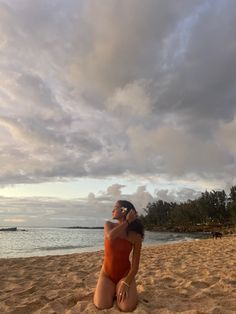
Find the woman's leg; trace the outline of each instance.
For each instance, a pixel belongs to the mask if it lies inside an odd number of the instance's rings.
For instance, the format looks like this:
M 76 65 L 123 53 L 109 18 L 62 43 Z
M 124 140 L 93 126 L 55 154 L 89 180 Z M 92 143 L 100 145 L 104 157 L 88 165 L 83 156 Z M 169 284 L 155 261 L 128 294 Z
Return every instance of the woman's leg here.
M 123 301 L 123 299 L 120 303 L 117 296 L 117 305 L 121 311 L 127 312 L 131 312 L 132 311 L 136 308 L 138 301 L 138 297 L 136 285 L 135 278 L 131 283 L 129 289 L 127 298 Z M 116 292 L 118 296 L 119 285 L 120 285 L 122 280 L 125 280 L 123 279 L 125 278 L 121 279 L 117 285 Z
M 101 270 L 95 291 L 94 298 L 94 302 L 95 306 L 99 309 L 104 309 L 111 308 L 113 305 L 114 295 L 115 297 L 116 286 L 113 282 L 112 280 L 111 280 L 103 274 L 103 273 Z

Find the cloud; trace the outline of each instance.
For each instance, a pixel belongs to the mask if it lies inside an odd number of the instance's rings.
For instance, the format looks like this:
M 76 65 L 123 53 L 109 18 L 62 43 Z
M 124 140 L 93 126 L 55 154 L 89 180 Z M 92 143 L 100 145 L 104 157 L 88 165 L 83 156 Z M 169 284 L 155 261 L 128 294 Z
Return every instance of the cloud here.
M 142 118 L 150 114 L 151 110 L 151 100 L 147 92 L 148 86 L 148 82 L 142 81 L 138 81 L 131 84 L 126 85 L 123 89 L 118 88 L 113 95 L 108 101 L 107 105 L 109 110 L 119 115 L 119 117 L 121 114 L 124 119 L 127 115 L 129 118 L 132 114 L 133 117 L 137 116 L 137 117 L 141 116 Z
M 236 112 L 235 101 L 236 70 L 235 65 L 236 41 L 235 28 L 235 1 L 180 0 L 176 3 L 172 1 L 138 0 L 124 1 L 77 1 L 73 0 L 52 2 L 47 0 L 36 2 L 26 0 L 18 1 L 5 0 L 0 3 L 0 109 L 0 184 L 72 180 L 78 177 L 150 176 L 167 176 L 169 180 L 187 178 L 222 180 L 222 184 L 232 181 L 236 174 L 235 163 L 236 154 L 233 136 Z M 112 187 L 109 192 L 120 194 L 120 188 Z M 95 201 L 91 193 L 89 201 Z
M 230 163 L 230 157 L 224 149 L 217 143 L 206 141 L 200 141 L 198 137 L 193 134 L 186 134 L 185 130 L 164 127 L 148 131 L 142 128 L 132 128 L 128 131 L 130 138 L 130 142 L 132 149 L 137 157 L 137 162 L 142 164 L 145 159 L 146 154 L 154 167 L 156 161 L 156 167 L 161 167 L 164 173 L 170 172 L 173 176 L 183 176 L 191 173 L 193 168 L 199 175 L 205 176 L 204 175 L 215 171 L 216 175 L 218 171 L 220 172 L 228 170 L 223 166 Z M 148 137 L 149 141 L 146 140 Z
M 156 190 L 156 193 L 157 199 L 160 199 L 164 201 L 171 202 L 177 202 L 177 203 L 186 201 L 187 200 L 192 200 L 197 198 L 201 196 L 201 192 L 188 188 L 182 188 L 182 189 L 175 191 L 177 190 L 172 190 L 164 189 Z
M 164 39 L 174 28 L 180 19 L 186 14 L 190 13 L 194 6 L 187 1 L 182 1 L 177 5 L 167 0 L 166 5 L 151 0 L 144 4 L 142 1 L 126 1 L 122 0 L 118 4 L 111 1 L 105 1 L 98 3 L 95 1 L 85 1 L 83 20 L 85 27 L 86 35 L 86 44 L 82 47 L 86 47 L 86 54 L 82 52 L 80 46 L 76 51 L 73 66 L 74 77 L 77 83 L 87 90 L 87 81 L 92 87 L 92 89 L 95 93 L 109 95 L 118 87 L 122 88 L 126 85 L 140 78 L 149 78 L 154 76 L 158 66 L 161 49 L 161 43 Z M 196 1 L 195 5 L 202 2 Z
M 121 189 L 126 186 L 118 184 L 113 184 L 113 185 L 108 187 L 107 190 L 107 194 L 113 196 L 111 197 L 119 198 L 121 195 Z
M 133 202 L 138 211 L 141 212 L 143 207 L 147 205 L 146 202 L 153 199 L 151 195 L 144 186 L 138 187 L 136 192 L 133 194 L 125 194 L 121 191 L 126 185 L 113 184 L 104 191 L 100 191 L 97 195 L 91 192 L 86 198 L 68 199 L 41 197 L 13 198 L 15 197 L 0 197 L 0 211 L 1 225 L 5 225 L 16 224 L 20 226 L 74 226 L 78 225 L 87 226 L 99 226 L 103 225 L 106 219 L 111 219 L 111 213 L 115 202 L 119 199 L 127 199 Z
M 90 192 L 87 197 L 72 199 L 65 199 L 49 197 L 30 197 L 24 198 L 4 197 L 0 197 L 0 215 L 1 225 L 33 226 L 46 226 L 50 227 L 61 226 L 100 226 L 104 224 L 105 220 L 111 219 L 111 213 L 115 203 L 119 199 L 126 199 L 133 203 L 139 214 L 143 214 L 143 209 L 150 203 L 158 199 L 169 200 L 185 200 L 189 198 L 196 198 L 200 193 L 189 188 L 174 191 L 165 190 L 156 190 L 153 196 L 148 190 L 146 185 L 138 186 L 134 193 L 124 193 L 123 189 L 127 186 L 118 184 L 111 184 L 107 189 L 96 194 Z
M 224 141 L 225 149 L 232 152 L 232 157 L 234 156 L 235 159 L 236 155 L 236 148 L 235 137 L 234 139 L 236 132 L 236 118 L 233 118 L 235 119 L 227 123 L 221 124 L 221 127 L 219 133 L 219 137 L 223 144 Z

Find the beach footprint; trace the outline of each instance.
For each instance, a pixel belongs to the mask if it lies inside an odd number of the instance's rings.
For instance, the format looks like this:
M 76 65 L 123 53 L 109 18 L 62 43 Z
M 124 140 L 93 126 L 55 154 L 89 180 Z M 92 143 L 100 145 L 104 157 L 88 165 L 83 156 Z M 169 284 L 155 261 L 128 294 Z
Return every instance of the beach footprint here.
M 210 285 L 207 283 L 203 281 L 195 281 L 191 282 L 191 285 L 196 288 L 199 289 L 204 289 L 209 287 Z

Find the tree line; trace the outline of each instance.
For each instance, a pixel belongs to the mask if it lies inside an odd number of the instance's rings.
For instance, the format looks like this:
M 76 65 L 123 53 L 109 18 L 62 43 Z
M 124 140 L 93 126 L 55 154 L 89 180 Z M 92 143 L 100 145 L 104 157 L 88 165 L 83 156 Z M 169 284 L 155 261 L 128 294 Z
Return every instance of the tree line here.
M 234 228 L 236 225 L 236 185 L 231 187 L 228 196 L 224 190 L 217 191 L 213 190 L 210 192 L 206 191 L 197 199 L 179 203 L 160 200 L 148 204 L 144 210 L 146 212 L 140 218 L 147 230 L 167 230 L 187 232 L 188 231 L 210 231 L 217 227 L 222 229 L 227 228 Z

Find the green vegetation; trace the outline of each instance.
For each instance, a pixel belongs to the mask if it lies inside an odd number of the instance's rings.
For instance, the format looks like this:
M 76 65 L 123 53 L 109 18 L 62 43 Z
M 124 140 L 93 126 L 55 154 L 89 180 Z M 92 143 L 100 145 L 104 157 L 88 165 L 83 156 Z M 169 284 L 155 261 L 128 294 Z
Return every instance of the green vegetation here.
M 197 199 L 193 200 L 189 200 L 183 203 L 167 202 L 160 200 L 153 203 L 149 203 L 145 209 L 145 214 L 140 217 L 144 225 L 147 230 L 166 231 L 189 232 L 195 232 L 219 230 L 223 231 L 225 233 L 231 233 L 235 231 L 236 225 L 236 186 L 232 186 L 229 195 L 226 194 L 224 190 L 218 191 L 212 191 L 210 192 L 206 191 Z

